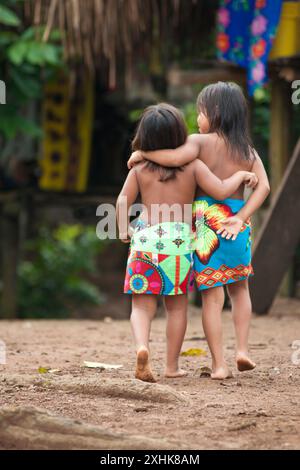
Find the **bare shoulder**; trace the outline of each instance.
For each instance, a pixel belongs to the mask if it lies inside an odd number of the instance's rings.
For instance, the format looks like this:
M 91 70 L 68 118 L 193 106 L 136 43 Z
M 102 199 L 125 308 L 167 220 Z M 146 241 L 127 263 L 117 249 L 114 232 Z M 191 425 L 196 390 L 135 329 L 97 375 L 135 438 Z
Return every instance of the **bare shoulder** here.
M 142 161 L 138 163 L 133 166 L 131 170 L 132 171 L 136 174 L 138 174 L 142 172 L 142 171 L 146 169 L 145 168 L 147 165 L 147 161 Z
M 261 158 L 258 153 L 254 148 L 250 148 L 250 150 L 252 158 L 252 165 L 251 169 L 253 172 L 255 168 L 259 168 L 263 167 L 264 169 L 264 165 Z
M 189 134 L 187 138 L 187 142 L 190 143 L 199 143 L 200 145 L 201 141 L 201 134 L 200 134 L 194 133 L 196 134 Z
M 206 142 L 207 140 L 207 136 L 210 134 L 201 134 L 197 133 L 199 134 L 190 134 L 187 139 L 187 143 L 190 143 L 198 145 L 199 147 L 200 148 L 202 144 Z
M 217 133 L 208 133 L 204 134 L 199 134 L 200 138 L 200 144 L 202 148 L 203 149 L 213 147 L 217 146 L 216 145 L 221 143 L 221 140 L 220 135 L 219 137 Z
M 186 144 L 191 147 L 197 156 L 197 159 L 202 159 L 203 150 L 208 146 L 208 142 L 210 141 L 210 137 L 209 134 L 190 134 L 187 139 Z
M 216 132 L 212 132 L 212 133 L 203 134 L 203 142 L 207 143 L 205 144 L 210 144 L 214 145 L 218 143 L 223 141 L 223 140 Z

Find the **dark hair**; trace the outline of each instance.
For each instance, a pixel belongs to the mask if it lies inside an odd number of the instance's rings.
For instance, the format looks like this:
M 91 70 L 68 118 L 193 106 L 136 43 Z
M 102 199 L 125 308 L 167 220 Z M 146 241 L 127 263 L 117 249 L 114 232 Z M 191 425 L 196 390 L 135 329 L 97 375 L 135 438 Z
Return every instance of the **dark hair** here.
M 249 132 L 248 123 L 248 108 L 246 99 L 240 86 L 231 82 L 220 82 L 206 86 L 200 93 L 197 100 L 197 105 L 198 111 L 203 113 L 207 118 L 209 122 L 209 132 L 214 132 L 223 137 L 226 143 L 230 149 L 233 157 L 237 157 L 248 161 L 255 158 L 255 153 Z
M 145 109 L 140 119 L 132 145 L 133 150 L 151 151 L 163 149 L 174 149 L 184 144 L 187 138 L 187 129 L 181 112 L 176 108 L 166 103 L 159 104 L 150 106 Z M 176 177 L 177 171 L 182 171 L 182 167 L 164 167 L 152 162 L 147 162 L 147 168 L 153 171 L 159 171 L 159 181 L 165 182 Z

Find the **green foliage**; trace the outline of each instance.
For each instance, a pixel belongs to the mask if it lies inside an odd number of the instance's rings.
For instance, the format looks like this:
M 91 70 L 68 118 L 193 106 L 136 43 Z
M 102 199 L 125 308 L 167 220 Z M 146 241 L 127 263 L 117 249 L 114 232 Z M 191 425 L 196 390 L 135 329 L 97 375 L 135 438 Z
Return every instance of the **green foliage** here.
M 188 131 L 188 134 L 198 133 L 199 132 L 197 122 L 197 112 L 195 103 L 187 103 L 182 110 L 184 115 Z
M 26 29 L 18 12 L 21 0 L 4 0 L 0 6 L 0 70 L 4 70 L 4 76 L 0 76 L 7 84 L 7 104 L 0 107 L 0 136 L 5 142 L 20 135 L 30 135 L 38 138 L 43 134 L 37 123 L 25 117 L 26 113 L 26 106 L 33 100 L 41 100 L 44 81 L 54 75 L 58 69 L 63 67 L 62 56 L 62 49 L 59 32 L 56 30 L 51 33 L 47 43 L 42 40 L 45 28 L 33 26 Z
M 130 122 L 135 123 L 139 120 L 142 114 L 143 110 L 144 109 L 134 109 L 129 112 L 129 118 Z
M 9 26 L 19 26 L 20 24 L 20 20 L 16 14 L 11 10 L 5 6 L 4 5 L 0 5 L 0 23 Z
M 268 153 L 270 132 L 270 120 L 271 116 L 270 111 L 270 89 L 266 88 L 261 90 L 255 95 L 252 109 L 251 130 L 254 145 L 261 157 L 267 170 L 269 171 Z
M 95 272 L 95 257 L 103 247 L 103 243 L 98 240 L 93 227 L 84 228 L 80 225 L 62 225 L 52 232 L 45 228 L 41 230 L 38 239 L 29 243 L 28 259 L 20 264 L 19 271 L 19 289 L 18 296 L 20 317 L 27 317 L 42 318 L 49 317 L 67 317 L 70 311 L 85 305 L 99 305 L 103 299 L 97 288 L 82 276 Z
M 59 50 L 57 46 L 53 44 L 44 43 L 35 39 L 25 39 L 23 34 L 19 40 L 13 42 L 8 48 L 7 52 L 7 56 L 11 63 L 18 66 L 26 62 L 30 64 L 40 66 L 51 65 L 55 65 L 59 64 L 60 57 L 59 56 Z
M 0 106 L 0 130 L 5 136 L 7 140 L 14 138 L 16 134 L 20 131 L 24 133 L 33 137 L 42 137 L 42 130 L 37 124 L 30 120 L 25 118 L 18 114 L 18 107 L 15 105 L 6 105 L 4 106 Z

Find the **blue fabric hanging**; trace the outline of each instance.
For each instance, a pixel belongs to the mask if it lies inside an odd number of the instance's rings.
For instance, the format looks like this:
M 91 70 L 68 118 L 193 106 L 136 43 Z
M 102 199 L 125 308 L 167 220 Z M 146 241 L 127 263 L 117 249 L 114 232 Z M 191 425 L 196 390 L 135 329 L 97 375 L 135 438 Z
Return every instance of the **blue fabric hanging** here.
M 267 61 L 277 29 L 280 17 L 283 0 L 220 0 L 220 6 L 218 11 L 217 32 L 217 40 L 218 58 L 222 60 L 226 60 L 237 64 L 247 69 L 247 75 L 248 91 L 251 96 L 267 82 Z

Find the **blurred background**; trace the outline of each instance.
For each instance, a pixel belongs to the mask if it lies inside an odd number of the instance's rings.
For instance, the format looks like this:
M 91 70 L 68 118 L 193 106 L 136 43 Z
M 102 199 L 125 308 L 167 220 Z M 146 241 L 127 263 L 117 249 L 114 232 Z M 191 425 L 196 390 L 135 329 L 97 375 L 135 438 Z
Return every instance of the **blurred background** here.
M 96 236 L 96 207 L 103 202 L 114 203 L 127 173 L 126 162 L 130 154 L 130 144 L 139 115 L 145 106 L 161 101 L 171 102 L 182 110 L 190 133 L 197 132 L 195 102 L 199 91 L 206 85 L 220 80 L 237 82 L 244 88 L 250 107 L 250 123 L 253 140 L 270 176 L 272 189 L 270 197 L 254 219 L 259 258 L 254 258 L 254 268 L 265 276 L 265 283 L 259 276 L 253 288 L 254 308 L 259 313 L 266 313 L 277 295 L 300 298 L 299 199 L 299 149 L 296 145 L 300 135 L 300 105 L 292 102 L 293 82 L 300 79 L 300 1 L 272 0 L 0 0 L 0 78 L 6 86 L 6 104 L 0 104 L 0 139 L 1 281 L 0 288 L 1 318 L 129 318 L 129 298 L 121 294 L 128 248 L 117 241 L 100 241 Z M 283 211 L 287 216 L 280 222 Z

